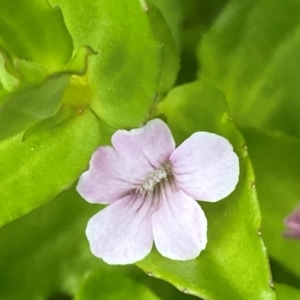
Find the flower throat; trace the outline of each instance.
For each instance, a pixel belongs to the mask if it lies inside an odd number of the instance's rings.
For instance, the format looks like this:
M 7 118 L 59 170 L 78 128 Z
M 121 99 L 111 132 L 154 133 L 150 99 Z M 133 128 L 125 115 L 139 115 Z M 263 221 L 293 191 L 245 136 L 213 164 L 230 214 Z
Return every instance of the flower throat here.
M 154 191 L 155 186 L 163 180 L 167 179 L 171 173 L 171 166 L 169 162 L 167 161 L 168 162 L 164 162 L 160 167 L 150 174 L 150 176 L 137 188 L 137 192 L 139 193 L 143 193 L 152 192 Z

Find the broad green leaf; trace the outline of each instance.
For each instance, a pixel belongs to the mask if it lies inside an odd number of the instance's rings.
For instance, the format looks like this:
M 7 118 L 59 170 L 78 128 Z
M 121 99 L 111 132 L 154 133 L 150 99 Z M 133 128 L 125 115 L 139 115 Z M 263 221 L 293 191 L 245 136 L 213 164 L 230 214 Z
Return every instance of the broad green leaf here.
M 7 225 L 0 229 L 0 300 L 20 300 L 51 299 L 51 295 L 60 294 L 73 295 L 77 291 L 79 284 L 86 272 L 93 268 L 97 264 L 97 260 L 90 253 L 84 230 L 89 217 L 96 212 L 98 208 L 83 201 L 73 188 L 61 194 L 50 202 L 27 215 Z M 19 197 L 18 201 L 23 201 Z
M 62 10 L 67 27 L 73 39 L 75 50 L 86 45 L 90 46 L 97 54 L 90 57 L 88 71 L 88 79 L 94 93 L 91 106 L 97 115 L 114 127 L 134 127 L 141 124 L 149 114 L 149 110 L 156 98 L 164 63 L 162 52 L 166 48 L 159 45 L 164 41 L 157 41 L 150 25 L 147 6 L 143 1 L 136 0 L 130 1 L 88 1 L 78 0 L 73 1 L 63 0 L 51 0 L 52 4 L 59 5 Z M 174 76 L 168 74 L 165 76 Z
M 114 268 L 101 269 L 93 271 L 95 272 L 90 273 L 81 286 L 74 300 L 93 300 L 97 299 L 114 300 L 118 299 L 145 300 L 160 300 L 147 286 L 145 286 L 142 282 L 130 277 L 125 274 L 120 272 L 118 268 L 112 267 Z
M 15 136 L 0 143 L 0 192 L 1 196 L 0 203 L 0 226 L 1 226 L 27 213 L 51 199 L 63 190 L 69 187 L 86 167 L 92 153 L 99 143 L 100 137 L 100 132 L 99 125 L 95 117 L 90 111 L 86 110 L 62 123 L 22 141 L 22 134 Z
M 300 117 L 298 79 L 300 75 L 300 27 L 299 15 L 300 11 L 300 2 L 292 0 L 283 1 L 279 0 L 251 0 L 241 1 L 231 0 L 206 36 L 200 47 L 199 56 L 202 68 L 199 75 L 203 80 L 213 83 L 224 92 L 229 103 L 229 107 L 234 119 L 240 124 L 268 130 L 282 131 L 291 135 L 296 135 L 300 134 L 299 115 Z
M 0 44 L 12 58 L 17 58 L 38 63 L 45 68 L 51 73 L 58 71 L 67 63 L 71 57 L 73 49 L 71 38 L 64 24 L 61 12 L 58 8 L 52 8 L 46 0 L 13 0 L 2 0 L 0 4 Z
M 216 203 L 199 203 L 204 210 L 208 220 L 208 244 L 206 250 L 202 252 L 198 258 L 185 262 L 173 261 L 163 257 L 154 249 L 148 257 L 136 264 L 147 272 L 151 272 L 154 276 L 168 281 L 182 291 L 207 299 L 222 300 L 247 300 L 275 299 L 275 295 L 269 285 L 270 277 L 266 251 L 259 234 L 261 223 L 261 218 L 255 189 L 253 185 L 254 177 L 250 161 L 245 147 L 245 143 L 241 135 L 235 128 L 228 116 L 226 104 L 224 97 L 219 91 L 212 87 L 195 81 L 195 83 L 178 87 L 171 91 L 164 101 L 160 105 L 157 113 L 166 119 L 178 145 L 196 131 L 206 131 L 215 133 L 225 137 L 231 142 L 240 160 L 240 177 L 238 185 L 235 191 L 225 199 Z
M 300 290 L 283 284 L 276 283 L 276 284 L 277 300 L 300 300 Z
M 70 80 L 70 76 L 66 74 L 62 74 L 48 79 L 41 84 L 31 85 L 8 94 L 1 100 L 2 104 L 0 107 L 0 141 L 26 130 L 31 126 L 38 122 L 53 116 L 58 111 L 62 98 L 64 92 Z
M 267 246 L 269 255 L 286 267 L 294 272 L 298 277 L 300 283 L 300 263 L 298 259 L 300 251 L 300 241 L 285 239 L 282 235 L 285 229 L 283 223 L 285 218 L 296 208 L 299 203 L 300 195 L 300 161 L 299 157 L 300 149 L 300 140 L 295 138 L 288 137 L 281 134 L 268 134 L 252 129 L 243 129 L 243 133 L 246 139 L 250 155 L 256 176 L 256 185 L 260 201 L 263 219 L 262 226 L 262 233 Z

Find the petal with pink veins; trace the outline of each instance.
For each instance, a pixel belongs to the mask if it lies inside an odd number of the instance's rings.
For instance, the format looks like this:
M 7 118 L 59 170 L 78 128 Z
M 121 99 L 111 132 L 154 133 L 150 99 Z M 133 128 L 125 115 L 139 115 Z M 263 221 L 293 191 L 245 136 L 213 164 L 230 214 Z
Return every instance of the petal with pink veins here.
M 206 246 L 207 242 L 207 220 L 203 211 L 196 201 L 188 196 L 183 192 L 176 189 L 174 185 L 164 182 L 160 188 L 160 208 L 152 214 L 152 218 L 153 234 L 156 247 L 159 252 L 165 257 L 176 260 L 188 260 L 196 258 Z
M 151 199 L 145 199 L 141 195 L 138 197 L 132 195 L 124 198 L 110 205 L 94 216 L 89 221 L 86 230 L 86 234 L 90 244 L 90 248 L 92 253 L 106 262 L 110 264 L 130 264 L 142 259 L 150 253 L 153 243 L 153 237 L 151 223 L 151 215 L 152 203 Z
M 119 130 L 112 136 L 112 143 L 115 149 L 125 158 L 132 161 L 137 161 L 143 167 L 148 168 L 149 164 L 153 167 L 153 171 L 161 166 L 169 157 L 175 148 L 175 142 L 171 132 L 167 125 L 161 119 L 153 119 L 144 126 L 140 128 L 129 130 L 131 131 Z
M 90 163 L 89 170 L 83 173 L 80 178 L 77 186 L 77 190 L 83 198 L 92 203 L 97 203 L 108 204 L 123 198 L 139 186 L 152 170 L 151 166 L 145 167 L 141 167 L 137 160 L 124 159 L 116 150 L 108 146 L 100 146 L 93 154 Z
M 239 173 L 239 160 L 228 140 L 218 135 L 206 132 L 196 132 L 180 145 L 172 154 L 170 159 L 175 180 L 178 187 L 188 195 L 194 199 L 212 202 L 218 201 L 227 196 L 234 190 L 238 181 Z

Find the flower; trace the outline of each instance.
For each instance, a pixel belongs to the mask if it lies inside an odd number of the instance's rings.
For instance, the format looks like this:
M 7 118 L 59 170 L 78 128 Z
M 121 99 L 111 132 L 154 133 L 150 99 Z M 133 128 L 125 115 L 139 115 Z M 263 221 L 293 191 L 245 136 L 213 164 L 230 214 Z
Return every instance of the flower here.
M 109 205 L 90 219 L 87 226 L 86 233 L 92 253 L 110 264 L 126 264 L 133 263 L 142 259 L 150 253 L 154 241 L 157 249 L 163 256 L 176 260 L 187 260 L 196 258 L 207 245 L 207 220 L 203 211 L 194 198 L 210 202 L 216 202 L 229 195 L 235 188 L 238 181 L 239 171 L 238 157 L 233 151 L 231 144 L 224 138 L 215 134 L 206 132 L 196 132 L 175 149 L 175 143 L 170 130 L 166 124 L 158 118 L 150 121 L 143 127 L 129 131 L 123 130 L 116 131 L 112 137 L 112 146 L 101 146 L 93 154 L 90 163 L 89 170 L 82 174 L 76 190 L 89 202 Z
M 288 229 L 284 232 L 284 236 L 288 238 L 291 238 L 300 239 L 300 206 L 298 206 L 296 210 L 295 210 L 289 215 L 287 217 L 284 222 L 287 228 Z

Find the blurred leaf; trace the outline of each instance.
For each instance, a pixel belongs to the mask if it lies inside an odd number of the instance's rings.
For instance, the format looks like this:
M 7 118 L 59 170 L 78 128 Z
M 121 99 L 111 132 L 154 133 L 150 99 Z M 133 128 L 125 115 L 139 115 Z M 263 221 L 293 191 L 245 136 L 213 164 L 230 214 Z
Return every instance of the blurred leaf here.
M 31 85 L 8 94 L 2 99 L 3 103 L 0 107 L 0 141 L 4 139 L 8 138 L 25 130 L 36 123 L 52 116 L 57 112 L 61 103 L 62 96 L 69 82 L 70 76 L 66 74 L 62 74 L 48 79 L 41 84 L 35 85 Z
M 149 3 L 147 5 L 149 20 L 152 30 L 157 40 L 160 44 L 161 50 L 161 54 L 160 79 L 157 90 L 157 95 L 162 95 L 170 90 L 174 83 L 176 79 L 179 68 L 179 57 L 177 49 L 171 32 L 167 25 L 165 20 L 161 12 L 153 5 Z
M 197 60 L 197 50 L 199 42 L 210 27 L 216 17 L 218 16 L 228 0 L 216 0 L 212 1 L 208 0 L 180 0 L 181 14 L 182 14 L 181 21 L 181 35 L 180 33 L 181 41 L 181 67 L 176 84 L 180 84 L 195 81 L 200 67 Z
M 47 69 L 50 74 L 59 70 L 68 62 L 71 57 L 73 49 L 71 38 L 65 26 L 60 9 L 50 7 L 47 1 L 33 0 L 16 0 L 12 1 L 8 0 L 2 0 L 0 3 L 0 44 L 12 58 L 17 58 L 35 62 Z
M 97 299 L 114 300 L 121 300 L 125 299 L 138 300 L 160 300 L 147 286 L 145 286 L 142 282 L 132 278 L 123 273 L 121 273 L 119 269 L 115 267 L 112 267 L 107 270 L 102 268 L 90 273 L 81 286 L 74 300 L 93 300 Z
M 156 277 L 161 278 L 173 284 L 180 290 L 206 299 L 247 300 L 275 299 L 275 295 L 269 285 L 270 277 L 266 251 L 262 241 L 258 234 L 261 223 L 261 218 L 255 190 L 252 186 L 254 176 L 249 158 L 244 148 L 245 142 L 228 117 L 226 103 L 223 95 L 213 87 L 198 82 L 176 88 L 172 91 L 161 104 L 157 113 L 165 117 L 170 127 L 178 145 L 196 131 L 210 131 L 225 137 L 231 142 L 240 159 L 240 179 L 236 190 L 225 199 L 217 203 L 211 203 L 199 202 L 204 210 L 208 220 L 208 244 L 206 250 L 196 259 L 183 262 L 170 260 L 163 257 L 154 249 L 148 257 L 136 264 L 147 272 L 151 272 Z
M 98 116 L 114 127 L 134 127 L 140 125 L 145 119 L 156 98 L 158 86 L 161 80 L 162 68 L 165 64 L 163 52 L 166 47 L 160 47 L 161 42 L 157 41 L 149 23 L 148 17 L 150 13 L 144 1 L 135 0 L 131 1 L 89 1 L 77 0 L 73 1 L 63 0 L 50 0 L 61 7 L 67 27 L 71 34 L 74 41 L 75 50 L 83 46 L 88 45 L 99 54 L 91 56 L 89 61 L 88 74 L 89 83 L 93 89 L 94 95 L 91 106 Z M 166 73 L 166 76 L 175 76 Z M 172 68 L 172 72 L 176 69 Z
M 289 286 L 277 283 L 276 284 L 277 300 L 300 300 L 300 290 L 294 288 Z
M 291 286 L 298 287 L 299 285 L 299 277 L 284 265 L 273 258 L 269 256 L 270 261 L 270 265 L 271 269 L 272 277 L 275 282 Z
M 20 80 L 24 83 L 32 83 L 39 82 L 47 77 L 47 70 L 37 63 L 30 61 L 29 61 L 22 59 L 14 58 L 14 65 L 15 69 L 19 72 Z
M 73 188 L 72 189 L 59 195 L 58 197 L 40 208 L 0 229 L 0 282 L 0 300 L 15 300 L 26 299 L 30 300 L 41 299 L 47 300 L 52 295 L 63 293 L 71 295 L 75 293 L 82 278 L 89 269 L 93 268 L 97 260 L 90 253 L 84 232 L 85 227 L 88 219 L 95 211 L 95 207 L 83 201 Z
M 291 135 L 298 135 L 300 131 L 300 125 L 299 121 L 300 109 L 298 79 L 300 75 L 300 26 L 299 16 L 300 10 L 300 2 L 292 0 L 283 1 L 279 0 L 252 0 L 240 1 L 232 0 L 207 34 L 200 47 L 199 57 L 202 68 L 199 75 L 203 80 L 213 83 L 224 92 L 229 103 L 229 107 L 235 120 L 242 125 L 248 125 L 269 130 L 282 131 Z
M 300 241 L 285 239 L 282 235 L 284 228 L 283 222 L 286 216 L 292 212 L 299 203 L 300 197 L 300 161 L 299 157 L 300 149 L 300 140 L 288 137 L 281 134 L 269 134 L 263 133 L 254 129 L 249 128 L 243 129 L 243 133 L 247 142 L 249 152 L 254 168 L 256 176 L 256 185 L 260 201 L 260 205 L 263 217 L 262 227 L 262 231 L 270 256 L 274 258 L 286 267 L 298 275 L 298 284 L 300 281 L 300 262 L 298 259 L 300 251 Z
M 68 106 L 64 106 L 59 109 L 59 110 L 55 115 L 51 117 L 37 123 L 33 126 L 28 129 L 24 134 L 22 140 L 24 141 L 30 137 L 49 129 L 66 121 L 72 116 L 75 116 L 79 112 L 74 110 L 74 108 Z
M 150 0 L 150 2 L 158 8 L 162 14 L 166 22 L 172 33 L 172 37 L 173 37 L 178 49 L 180 48 L 180 34 L 181 16 L 182 12 L 181 11 L 181 2 L 184 0 L 171 0 L 173 1 L 165 0 Z
M 95 117 L 90 111 L 87 110 L 50 129 L 31 136 L 22 142 L 22 134 L 1 142 L 0 145 L 0 192 L 1 196 L 0 203 L 0 226 L 21 216 L 27 213 L 50 200 L 63 190 L 69 187 L 86 167 L 92 153 L 99 144 L 100 136 L 100 132 L 98 123 Z
M 85 46 L 80 48 L 79 48 L 72 58 L 71 59 L 66 67 L 65 66 L 66 71 L 77 73 L 77 75 L 83 75 L 87 72 L 88 64 L 88 59 L 90 55 L 96 55 L 97 53 L 93 51 L 94 50 L 87 46 Z
M 6 91 L 10 91 L 14 89 L 18 86 L 19 82 L 18 78 L 17 78 L 12 74 L 8 71 L 7 66 L 7 62 L 6 58 L 0 50 L 0 83 L 2 86 Z M 1 92 L 0 94 L 1 96 Z

